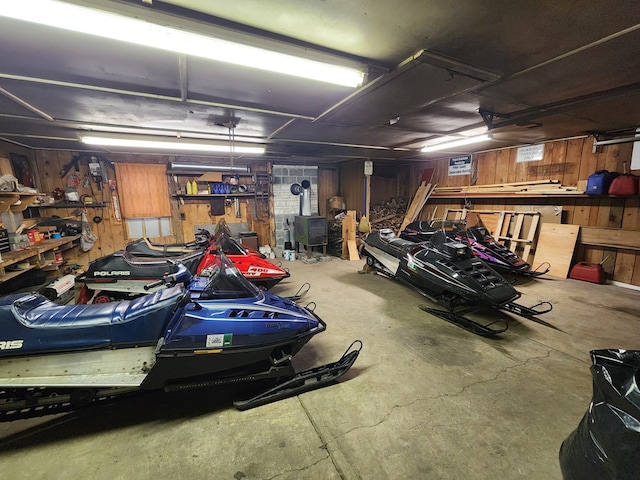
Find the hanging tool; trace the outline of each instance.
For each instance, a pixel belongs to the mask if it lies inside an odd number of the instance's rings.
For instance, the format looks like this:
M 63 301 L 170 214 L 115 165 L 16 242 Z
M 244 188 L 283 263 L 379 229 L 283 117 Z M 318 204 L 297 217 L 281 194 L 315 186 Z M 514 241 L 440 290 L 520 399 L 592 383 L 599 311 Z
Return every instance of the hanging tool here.
M 109 160 L 98 154 L 90 153 L 85 153 L 73 156 L 71 161 L 64 166 L 60 173 L 60 179 L 66 176 L 73 167 L 77 173 L 80 171 L 80 166 L 79 162 L 86 157 L 90 158 L 90 163 L 102 163 L 107 165 L 113 168 L 113 164 Z M 105 170 L 101 167 L 102 172 Z
M 93 180 L 96 182 L 98 190 L 102 190 L 102 183 L 104 179 L 103 169 L 102 166 L 102 162 L 98 162 L 96 156 L 90 156 L 89 170 L 90 174 Z
M 108 185 L 109 183 L 109 188 L 111 192 L 112 200 L 112 206 L 114 217 L 114 225 L 118 225 L 122 224 L 122 220 L 119 203 L 117 188 L 116 180 L 109 180 Z

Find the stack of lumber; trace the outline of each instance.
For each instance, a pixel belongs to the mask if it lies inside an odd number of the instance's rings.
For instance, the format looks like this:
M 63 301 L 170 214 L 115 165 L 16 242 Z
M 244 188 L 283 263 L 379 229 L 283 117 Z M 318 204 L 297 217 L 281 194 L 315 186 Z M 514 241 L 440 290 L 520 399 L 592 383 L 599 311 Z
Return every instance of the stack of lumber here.
M 469 186 L 462 186 L 440 187 L 436 188 L 434 194 L 449 195 L 458 193 L 465 194 L 487 194 L 487 196 L 496 195 L 544 195 L 569 194 L 583 194 L 584 190 L 579 190 L 578 187 L 561 185 L 559 180 L 550 179 L 546 180 L 528 181 L 499 184 L 493 184 Z
M 426 202 L 436 188 L 436 185 L 432 185 L 431 183 L 425 183 L 424 180 L 418 188 L 408 209 L 399 230 L 403 231 L 407 225 L 416 220 L 419 216 Z

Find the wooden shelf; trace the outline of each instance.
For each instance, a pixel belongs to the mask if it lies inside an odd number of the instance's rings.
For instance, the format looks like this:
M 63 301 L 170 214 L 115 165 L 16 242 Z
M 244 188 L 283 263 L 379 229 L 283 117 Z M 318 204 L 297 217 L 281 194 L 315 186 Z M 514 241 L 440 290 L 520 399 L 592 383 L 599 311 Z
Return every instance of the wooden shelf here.
M 487 193 L 465 192 L 457 192 L 453 193 L 435 193 L 431 194 L 430 199 L 443 199 L 486 198 L 490 199 L 493 198 L 499 199 L 510 198 L 514 199 L 525 198 L 602 198 L 602 196 L 594 197 L 596 196 L 577 193 L 567 193 L 563 194 L 553 193 L 546 194 L 542 193 Z
M 7 211 L 18 212 L 23 211 L 36 201 L 38 195 L 34 194 L 17 192 L 0 192 L 0 213 L 9 212 Z M 20 202 L 19 205 L 15 203 Z
M 76 235 L 54 239 L 44 240 L 25 249 L 2 253 L 2 260 L 0 263 L 0 283 L 5 282 L 25 272 L 35 268 L 40 268 L 44 270 L 55 270 L 52 268 L 44 268 L 39 266 L 43 259 L 42 254 L 51 251 L 64 251 L 76 246 L 81 235 Z M 27 260 L 30 262 L 30 266 L 14 271 L 7 271 L 6 269 Z M 51 267 L 51 265 L 46 265 L 43 267 Z
M 93 203 L 71 202 L 60 202 L 62 203 L 45 204 L 47 203 L 38 204 L 34 204 L 30 207 L 37 208 L 99 208 L 106 207 L 108 204 L 103 202 L 99 203 Z
M 17 270 L 6 272 L 1 276 L 0 277 L 0 283 L 3 283 L 16 277 L 26 272 L 35 268 L 37 268 L 37 265 L 35 265 L 31 264 L 30 266 L 25 268 L 21 268 L 20 270 Z M 4 259 L 4 255 L 3 253 L 3 257 Z
M 231 193 L 227 194 L 204 194 L 192 195 L 182 194 L 172 195 L 176 198 L 193 199 L 204 198 L 227 197 L 240 197 L 238 198 L 247 197 L 253 197 L 256 195 L 253 193 Z

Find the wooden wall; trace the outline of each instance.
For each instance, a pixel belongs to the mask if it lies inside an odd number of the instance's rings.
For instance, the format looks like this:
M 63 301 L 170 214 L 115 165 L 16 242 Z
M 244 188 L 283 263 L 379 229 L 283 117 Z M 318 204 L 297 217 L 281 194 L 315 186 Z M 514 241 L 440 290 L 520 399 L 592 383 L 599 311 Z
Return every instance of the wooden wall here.
M 34 168 L 37 190 L 42 193 L 50 195 L 55 188 L 63 188 L 68 187 L 71 175 L 76 175 L 83 180 L 77 188 L 79 195 L 90 195 L 98 202 L 105 202 L 107 206 L 101 207 L 88 205 L 84 209 L 89 220 L 99 215 L 102 221 L 91 225 L 92 231 L 98 236 L 98 240 L 92 249 L 84 254 L 76 248 L 70 261 L 84 265 L 97 258 L 123 248 L 130 240 L 122 222 L 117 223 L 108 189 L 98 190 L 96 182 L 84 182 L 89 176 L 88 159 L 81 160 L 79 173 L 72 168 L 63 178 L 59 174 L 74 157 L 74 152 L 58 151 L 33 151 L 0 141 L 0 159 L 9 159 L 11 153 L 26 155 Z M 228 223 L 247 223 L 249 230 L 257 233 L 259 245 L 270 244 L 272 216 L 264 215 L 262 209 L 256 209 L 256 204 L 253 198 L 241 198 L 240 203 L 240 218 L 236 217 L 234 204 L 226 206 L 224 215 L 210 215 L 210 198 L 182 200 L 174 194 L 181 188 L 184 193 L 187 177 L 168 175 L 167 180 L 171 196 L 171 218 L 173 235 L 152 240 L 165 243 L 186 242 L 194 239 L 194 226 L 199 225 L 215 225 L 222 218 Z M 103 155 L 111 162 L 167 164 L 175 158 L 170 156 L 142 155 L 110 155 Z M 80 220 L 82 208 L 39 207 L 39 217 L 52 216 Z M 270 166 L 266 162 L 252 166 L 252 170 L 270 173 Z M 108 179 L 115 179 L 115 170 L 107 167 Z M 0 167 L 10 165 L 10 162 L 2 161 Z
M 395 166 L 377 164 L 374 160 L 373 174 L 370 179 L 370 206 L 386 201 L 394 197 L 412 195 L 416 190 L 410 186 L 409 178 L 410 172 L 405 165 Z M 364 169 L 364 160 L 355 160 L 340 165 L 340 196 L 345 198 L 347 210 L 356 210 L 359 219 L 365 208 L 364 201 L 365 180 Z
M 564 186 L 582 186 L 590 174 L 601 169 L 623 172 L 623 162 L 630 164 L 632 144 L 612 145 L 601 147 L 594 154 L 592 137 L 545 143 L 544 159 L 534 162 L 515 163 L 517 148 L 504 149 L 480 153 L 474 157 L 474 174 L 448 177 L 448 158 L 412 164 L 406 177 L 410 182 L 410 191 L 415 193 L 424 168 L 435 167 L 433 182 L 440 186 L 483 185 L 549 179 L 559 179 Z M 430 218 L 437 207 L 436 216 L 442 214 L 446 208 L 461 208 L 466 204 L 478 209 L 511 210 L 520 205 L 562 205 L 562 223 L 636 231 L 640 230 L 640 197 L 588 197 L 484 198 L 465 198 L 461 196 L 455 199 L 431 198 L 421 213 L 421 218 Z M 573 261 L 586 261 L 598 263 L 609 257 L 603 266 L 613 280 L 640 286 L 640 251 L 579 244 Z M 638 176 L 640 171 L 631 171 Z
M 332 197 L 337 196 L 341 196 L 340 191 L 339 173 L 337 168 L 318 168 L 318 192 L 319 214 L 322 216 L 327 216 L 328 212 L 328 200 Z
M 411 197 L 417 188 L 425 168 L 434 168 L 433 182 L 441 186 L 496 184 L 545 179 L 558 179 L 566 186 L 576 186 L 596 170 L 623 171 L 623 161 L 630 162 L 632 144 L 603 146 L 594 154 L 591 137 L 546 143 L 543 160 L 535 162 L 516 163 L 516 148 L 484 152 L 473 157 L 474 171 L 472 175 L 448 177 L 447 158 L 394 166 L 374 165 L 374 173 L 371 179 L 371 205 L 398 196 Z M 440 213 L 447 208 L 460 208 L 467 204 L 479 209 L 512 209 L 519 205 L 561 205 L 563 209 L 563 223 L 636 231 L 640 230 L 640 197 L 582 197 L 559 198 L 496 198 L 466 199 L 462 197 L 451 199 L 431 198 L 421 213 L 421 218 L 429 218 L 436 207 Z M 250 230 L 258 233 L 259 245 L 272 243 L 273 217 L 260 215 L 252 199 L 242 199 L 240 203 L 241 218 L 236 218 L 234 204 L 225 207 L 225 215 L 210 216 L 210 204 L 206 198 L 184 201 L 173 195 L 171 201 L 171 214 L 174 235 L 157 241 L 178 242 L 193 240 L 194 225 L 216 224 L 223 217 L 228 223 L 247 222 Z M 364 160 L 356 160 L 331 167 L 319 168 L 318 193 L 320 212 L 326 214 L 327 199 L 337 195 L 344 197 L 347 209 L 363 212 L 364 172 Z M 60 170 L 73 159 L 73 152 L 35 151 L 0 142 L 0 158 L 9 158 L 11 152 L 26 155 L 33 164 L 39 191 L 50 194 L 55 187 L 66 188 L 68 177 L 60 178 Z M 608 257 L 604 267 L 614 280 L 640 286 L 640 254 L 635 250 L 579 245 L 575 260 L 599 262 Z M 105 208 L 87 207 L 87 217 L 100 216 L 104 221 L 92 226 L 99 239 L 92 251 L 78 256 L 77 262 L 83 264 L 124 247 L 128 241 L 123 226 L 114 221 L 112 206 L 110 202 Z M 175 158 L 168 156 L 108 155 L 111 162 L 168 163 Z M 41 209 L 42 214 L 78 218 L 78 209 Z M 168 175 L 169 191 L 173 194 L 184 186 L 185 178 Z M 100 202 L 102 193 L 92 188 L 79 187 L 80 195 L 91 194 Z M 269 163 L 260 163 L 251 168 L 269 173 Z M 82 163 L 80 177 L 89 174 L 86 160 Z M 109 169 L 109 178 L 115 178 L 113 170 Z

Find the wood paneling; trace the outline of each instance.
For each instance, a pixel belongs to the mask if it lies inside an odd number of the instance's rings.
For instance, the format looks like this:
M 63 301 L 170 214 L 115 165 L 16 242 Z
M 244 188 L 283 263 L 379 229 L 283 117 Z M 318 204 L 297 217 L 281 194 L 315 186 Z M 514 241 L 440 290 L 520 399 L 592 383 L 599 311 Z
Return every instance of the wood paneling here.
M 69 261 L 83 265 L 102 256 L 124 248 L 129 241 L 122 225 L 115 221 L 113 207 L 109 190 L 105 188 L 99 190 L 96 183 L 90 180 L 87 159 L 82 159 L 79 163 L 79 172 L 71 169 L 65 177 L 60 178 L 60 172 L 73 158 L 74 152 L 34 151 L 18 148 L 0 141 L 0 158 L 9 158 L 10 153 L 17 153 L 28 156 L 34 164 L 36 175 L 36 184 L 39 191 L 50 195 L 55 188 L 64 188 L 72 184 L 74 180 L 80 180 L 77 188 L 79 195 L 90 195 L 98 202 L 107 204 L 103 207 L 86 206 L 85 210 L 89 221 L 98 215 L 101 219 L 101 223 L 91 223 L 92 231 L 98 236 L 98 240 L 89 252 L 82 252 L 78 249 L 71 250 L 65 255 Z M 169 201 L 173 235 L 152 240 L 165 243 L 186 242 L 194 239 L 194 225 L 215 225 L 221 217 L 229 223 L 247 222 L 249 231 L 257 232 L 259 245 L 272 244 L 272 216 L 263 217 L 257 214 L 253 197 L 243 198 L 240 202 L 241 217 L 236 219 L 234 203 L 225 207 L 225 214 L 220 216 L 210 216 L 210 202 L 204 199 L 200 202 L 191 204 L 183 204 L 173 195 L 180 186 L 180 178 L 162 173 L 167 190 L 162 201 Z M 146 164 L 145 169 L 149 167 L 163 169 L 173 158 L 169 156 L 137 155 L 110 155 L 107 159 L 115 164 Z M 83 208 L 39 208 L 40 217 L 51 216 L 79 220 Z M 251 170 L 270 173 L 267 163 L 253 165 Z M 109 166 L 106 173 L 109 179 L 115 179 L 115 170 Z M 150 196 L 147 191 L 142 198 L 134 201 L 150 203 Z M 269 211 L 273 212 L 273 204 Z
M 318 192 L 319 214 L 322 216 L 327 216 L 328 210 L 328 201 L 331 197 L 340 196 L 339 191 L 339 173 L 336 169 L 318 168 Z
M 343 165 L 340 170 L 340 194 L 345 200 L 347 210 L 355 210 L 358 214 L 358 219 L 364 207 L 363 199 L 364 183 L 364 161 L 356 161 Z
M 416 191 L 426 168 L 434 168 L 432 183 L 442 186 L 456 186 L 476 184 L 508 183 L 549 178 L 559 179 L 564 186 L 577 186 L 596 170 L 603 169 L 622 172 L 622 162 L 630 160 L 632 146 L 628 144 L 604 146 L 594 153 L 592 138 L 575 138 L 546 144 L 544 158 L 539 162 L 515 163 L 517 149 L 513 148 L 479 153 L 473 159 L 474 175 L 448 177 L 448 158 L 393 166 L 381 166 L 374 164 L 374 174 L 371 178 L 371 204 L 397 196 L 412 197 Z M 439 199 L 431 197 L 421 212 L 421 219 L 444 213 L 446 208 L 461 208 L 468 204 L 478 209 L 511 210 L 518 205 L 563 205 L 563 222 L 589 227 L 610 228 L 640 231 L 640 197 L 619 198 L 607 197 L 598 198 L 586 197 L 515 199 L 494 198 L 470 199 L 461 194 L 459 198 Z M 82 181 L 78 189 L 80 195 L 92 195 L 96 201 L 105 201 L 105 208 L 87 208 L 89 219 L 97 215 L 105 220 L 92 226 L 99 239 L 92 251 L 78 256 L 78 263 L 84 263 L 124 247 L 128 241 L 122 227 L 113 221 L 113 211 L 108 192 L 97 190 L 94 182 L 84 182 L 88 176 L 87 162 L 81 162 L 79 173 L 72 171 L 64 178 L 60 178 L 59 171 L 74 157 L 72 152 L 33 151 L 0 142 L 0 158 L 9 158 L 11 152 L 25 155 L 33 162 L 38 190 L 50 194 L 54 188 L 66 188 L 71 175 L 77 175 Z M 233 205 L 227 206 L 223 216 L 211 216 L 208 202 L 181 205 L 176 197 L 171 197 L 171 216 L 174 235 L 160 240 L 165 241 L 188 241 L 193 239 L 193 226 L 204 224 L 215 224 L 222 217 L 228 222 L 247 222 L 250 230 L 258 233 L 260 244 L 273 244 L 273 217 L 257 219 L 253 198 L 241 201 L 241 218 L 236 218 Z M 356 160 L 341 164 L 335 168 L 319 168 L 319 208 L 324 211 L 327 199 L 335 195 L 344 197 L 348 210 L 355 210 L 360 214 L 364 208 L 364 160 Z M 629 248 L 622 250 L 610 247 L 593 245 L 579 245 L 575 260 L 600 261 L 609 256 L 604 266 L 614 280 L 623 279 L 635 285 L 640 285 L 640 254 Z M 161 164 L 166 165 L 174 157 L 146 155 L 114 155 L 107 156 L 111 162 Z M 78 210 L 72 209 L 40 209 L 46 214 L 77 218 Z M 167 183 L 170 193 L 174 194 L 178 186 L 170 174 Z M 258 164 L 257 168 L 267 170 L 268 164 Z M 109 168 L 108 175 L 115 179 L 114 171 Z
M 550 179 L 557 179 L 565 186 L 576 186 L 585 185 L 589 175 L 600 169 L 623 172 L 623 162 L 630 164 L 632 144 L 625 144 L 604 146 L 594 151 L 592 138 L 585 137 L 546 143 L 543 159 L 537 162 L 516 163 L 517 148 L 511 148 L 480 153 L 474 158 L 475 172 L 475 183 L 472 175 L 448 177 L 448 158 L 421 162 L 409 167 L 409 197 L 414 194 L 419 185 L 420 173 L 424 168 L 435 167 L 434 182 L 441 186 L 448 186 L 493 184 Z M 591 227 L 640 231 L 640 197 L 613 197 L 521 198 L 494 198 L 470 199 L 461 194 L 459 199 L 430 198 L 422 212 L 421 218 L 431 218 L 435 209 L 440 215 L 448 208 L 462 208 L 467 204 L 477 209 L 512 210 L 519 205 L 535 204 L 544 205 L 561 205 L 563 209 L 563 223 Z M 640 285 L 640 252 L 636 249 L 639 245 L 622 249 L 611 246 L 579 244 L 576 249 L 575 261 L 601 262 L 607 258 L 603 266 L 613 280 Z M 638 176 L 640 171 L 631 171 Z
M 169 200 L 170 196 L 167 178 L 166 165 L 155 165 L 131 163 L 116 163 L 115 168 L 123 218 L 150 218 L 165 217 L 170 214 Z

